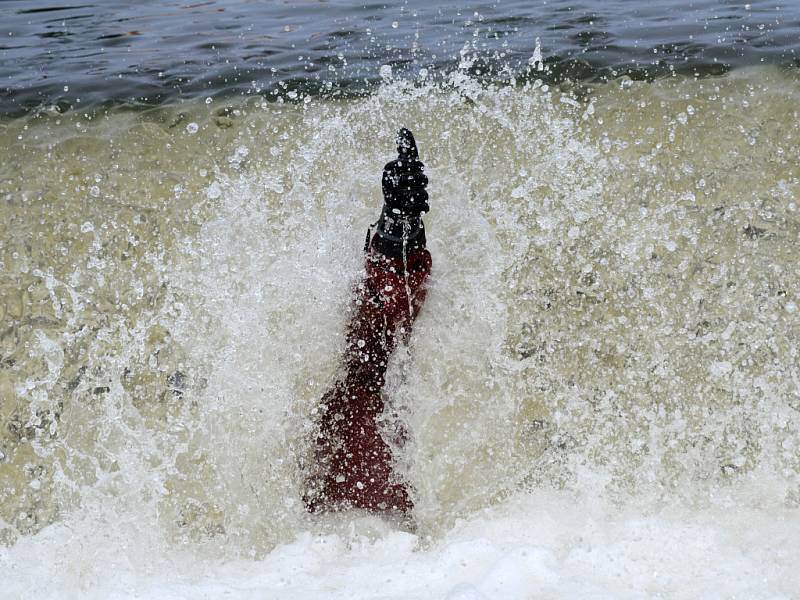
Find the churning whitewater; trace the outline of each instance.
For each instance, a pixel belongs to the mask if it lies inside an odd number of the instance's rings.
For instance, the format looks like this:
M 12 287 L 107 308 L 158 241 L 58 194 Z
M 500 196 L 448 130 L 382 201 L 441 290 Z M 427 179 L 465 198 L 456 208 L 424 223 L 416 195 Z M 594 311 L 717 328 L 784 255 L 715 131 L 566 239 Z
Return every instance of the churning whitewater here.
M 0 318 L 0 525 L 2 598 L 290 598 L 792 598 L 800 587 L 796 561 L 800 540 L 800 247 L 798 74 L 769 68 L 739 69 L 725 76 L 553 87 L 539 81 L 497 86 L 471 79 L 468 58 L 443 81 L 386 77 L 377 92 L 359 99 L 211 100 L 138 111 L 39 113 L 0 123 Z M 394 465 L 412 489 L 414 533 L 363 512 L 311 516 L 303 505 L 304 465 L 313 457 L 315 410 L 338 373 L 352 288 L 362 276 L 364 231 L 381 206 L 380 174 L 400 124 L 414 130 L 429 177 L 428 247 L 436 264 L 427 285 L 428 295 L 406 348 L 398 348 L 389 364 L 385 391 L 408 434 Z

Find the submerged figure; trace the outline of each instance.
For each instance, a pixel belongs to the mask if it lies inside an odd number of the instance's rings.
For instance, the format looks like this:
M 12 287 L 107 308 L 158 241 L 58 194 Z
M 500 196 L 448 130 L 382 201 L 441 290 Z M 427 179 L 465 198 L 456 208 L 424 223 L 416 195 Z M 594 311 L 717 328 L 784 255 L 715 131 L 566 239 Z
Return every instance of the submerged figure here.
M 388 359 L 399 341 L 406 341 L 425 298 L 424 286 L 432 265 L 421 216 L 429 210 L 426 187 L 428 183 L 412 132 L 401 128 L 397 138 L 398 158 L 385 166 L 382 181 L 384 204 L 379 220 L 368 230 L 365 247 L 366 277 L 356 288 L 352 318 L 347 333 L 343 375 L 322 398 L 315 452 L 316 465 L 304 501 L 311 512 L 340 510 L 351 508 L 408 513 L 413 506 L 406 486 L 394 472 L 391 448 L 382 435 L 381 421 L 385 406 L 382 395 Z M 396 442 L 402 441 L 406 434 L 398 424 L 394 424 L 393 436 Z

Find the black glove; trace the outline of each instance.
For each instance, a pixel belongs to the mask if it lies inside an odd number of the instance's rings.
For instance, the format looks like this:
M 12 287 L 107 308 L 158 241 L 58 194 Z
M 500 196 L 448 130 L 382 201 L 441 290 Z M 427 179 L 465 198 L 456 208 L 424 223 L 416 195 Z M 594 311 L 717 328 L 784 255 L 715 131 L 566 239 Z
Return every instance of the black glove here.
M 428 184 L 428 177 L 423 173 L 424 165 L 419 159 L 419 155 L 413 134 L 407 128 L 401 128 L 397 136 L 397 144 L 398 158 L 386 164 L 384 168 L 382 180 L 382 189 L 385 203 L 390 215 L 403 218 L 412 217 L 417 217 L 429 211 L 428 194 L 425 188 Z
M 365 247 L 366 252 L 372 242 L 372 248 L 385 256 L 397 258 L 426 246 L 425 230 L 420 216 L 429 211 L 428 196 L 426 189 L 428 178 L 423 172 L 424 166 L 420 159 L 413 133 L 403 127 L 397 134 L 397 144 L 398 158 L 385 165 L 382 178 L 382 188 L 384 199 L 384 205 L 380 218 L 376 224 L 374 238 L 371 227 L 368 232 Z

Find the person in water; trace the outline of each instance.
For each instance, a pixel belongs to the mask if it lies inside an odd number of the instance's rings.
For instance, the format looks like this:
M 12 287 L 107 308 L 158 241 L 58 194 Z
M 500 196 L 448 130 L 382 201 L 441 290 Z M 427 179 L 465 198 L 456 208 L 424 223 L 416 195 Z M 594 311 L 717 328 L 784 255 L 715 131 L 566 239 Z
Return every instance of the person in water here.
M 304 500 L 310 512 L 335 511 L 351 508 L 408 513 L 413 507 L 407 486 L 394 471 L 392 451 L 382 434 L 381 423 L 385 407 L 382 391 L 389 358 L 399 341 L 406 341 L 425 298 L 425 285 L 433 262 L 426 246 L 425 229 L 421 218 L 429 209 L 427 188 L 428 180 L 412 133 L 403 127 L 397 135 L 397 158 L 384 166 L 382 181 L 384 204 L 379 220 L 368 229 L 365 247 L 366 275 L 356 288 L 351 320 L 348 327 L 342 375 L 322 398 L 314 452 L 315 464 L 311 471 Z M 406 438 L 402 427 L 394 423 L 392 435 L 396 444 Z

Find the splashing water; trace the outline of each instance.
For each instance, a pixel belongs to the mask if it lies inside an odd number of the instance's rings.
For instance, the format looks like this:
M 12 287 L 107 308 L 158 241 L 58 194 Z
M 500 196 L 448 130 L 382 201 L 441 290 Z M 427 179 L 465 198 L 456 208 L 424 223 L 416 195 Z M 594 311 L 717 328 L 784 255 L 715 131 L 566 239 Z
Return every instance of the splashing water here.
M 240 598 L 266 590 L 325 597 L 326 584 L 340 590 L 339 567 L 367 593 L 398 597 L 517 597 L 515 590 L 540 589 L 554 597 L 576 594 L 688 596 L 703 568 L 717 574 L 703 591 L 752 589 L 754 597 L 790 596 L 796 572 L 778 542 L 796 545 L 800 481 L 800 379 L 798 297 L 798 79 L 765 68 L 702 80 L 675 78 L 648 84 L 623 79 L 591 88 L 551 88 L 539 81 L 508 87 L 476 83 L 466 61 L 443 83 L 392 79 L 364 100 L 275 103 L 254 99 L 224 107 L 195 104 L 94 117 L 46 114 L 0 123 L 2 223 L 0 230 L 0 532 L 2 569 L 13 574 L 10 593 L 56 595 L 66 589 L 181 597 L 246 579 Z M 432 212 L 425 218 L 435 266 L 427 301 L 406 351 L 398 352 L 389 368 L 387 391 L 412 436 L 399 466 L 414 488 L 416 536 L 364 517 L 310 517 L 302 507 L 302 462 L 307 460 L 315 405 L 337 373 L 352 283 L 359 277 L 364 231 L 380 209 L 380 174 L 399 124 L 415 130 L 429 174 Z M 100 555 L 110 556 L 118 581 L 101 584 Z M 740 578 L 760 569 L 766 577 L 761 588 Z M 222 561 L 208 575 L 197 561 Z M 448 576 L 429 579 L 430 566 Z M 46 558 L 46 572 L 29 562 Z

